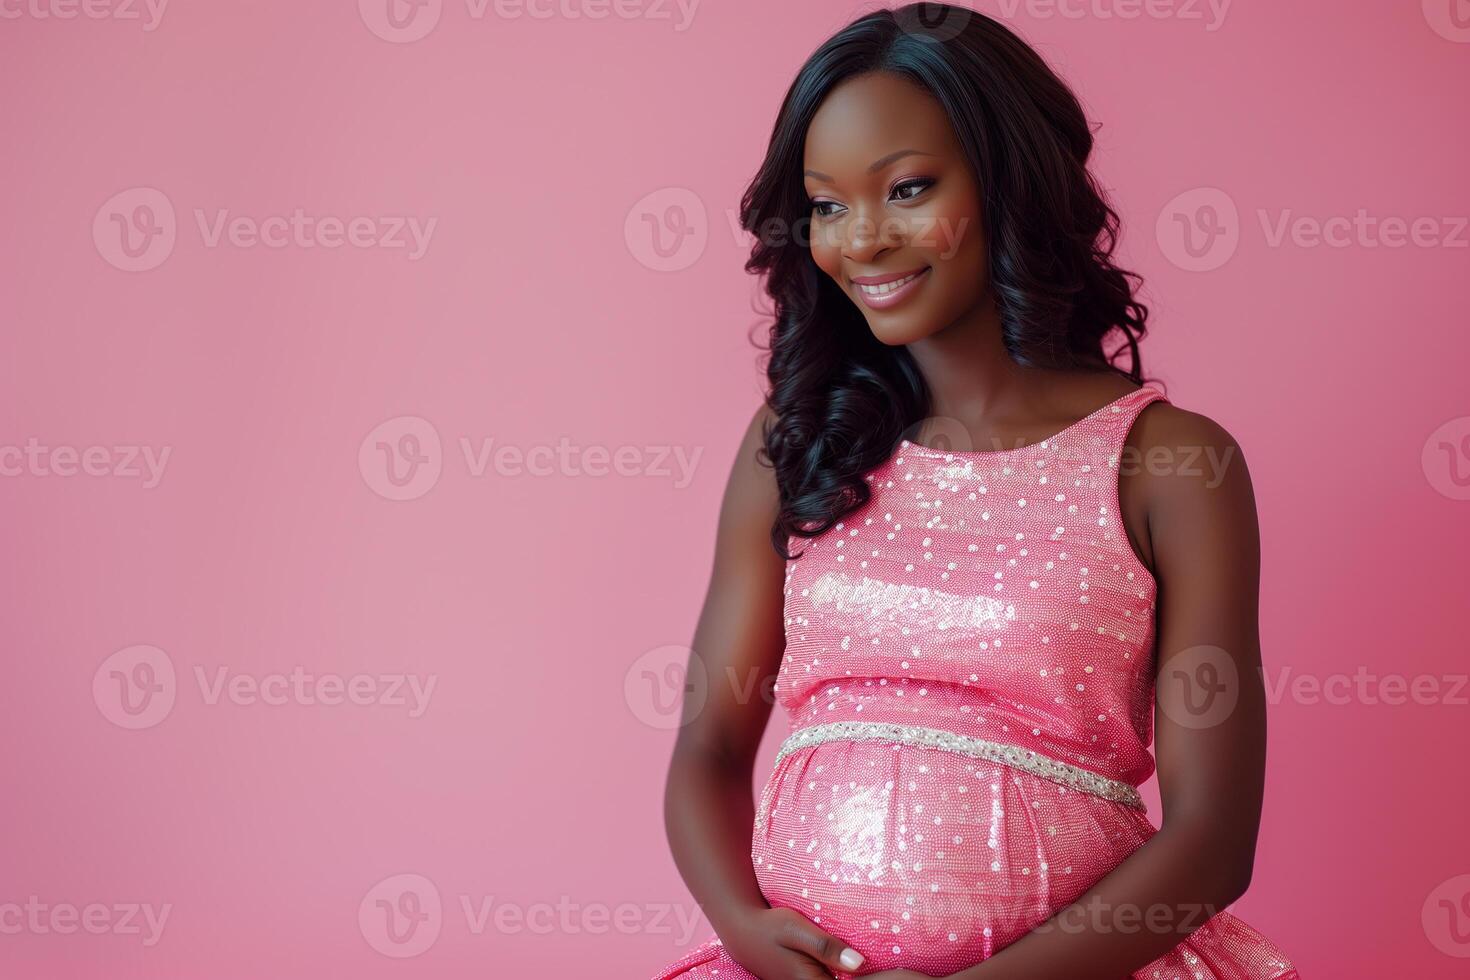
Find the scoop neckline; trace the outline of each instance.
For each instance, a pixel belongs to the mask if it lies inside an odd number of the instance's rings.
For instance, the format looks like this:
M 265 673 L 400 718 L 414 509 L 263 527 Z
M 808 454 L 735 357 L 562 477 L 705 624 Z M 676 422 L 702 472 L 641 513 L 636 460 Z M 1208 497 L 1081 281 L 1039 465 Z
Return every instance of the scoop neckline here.
M 1010 456 L 1041 448 L 1050 448 L 1049 444 L 1122 403 L 1150 389 L 1149 385 L 1144 384 L 1108 402 L 1060 430 L 1035 442 L 1011 449 L 977 450 L 942 450 L 922 445 L 905 438 L 900 440 L 891 458 L 896 458 L 906 452 L 915 450 L 939 458 L 950 456 L 992 458 Z

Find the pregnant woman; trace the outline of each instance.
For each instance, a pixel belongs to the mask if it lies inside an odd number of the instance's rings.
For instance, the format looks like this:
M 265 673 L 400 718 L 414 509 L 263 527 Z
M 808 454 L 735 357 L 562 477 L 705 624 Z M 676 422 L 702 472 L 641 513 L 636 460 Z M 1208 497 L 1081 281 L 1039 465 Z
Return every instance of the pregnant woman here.
M 775 307 L 766 402 L 750 421 L 721 505 L 712 581 L 694 641 L 691 688 L 666 787 L 666 823 L 675 861 L 716 934 L 655 976 L 660 980 L 797 980 L 857 976 L 975 980 L 1288 980 L 1298 972 L 1269 939 L 1226 910 L 1250 882 L 1263 792 L 1265 724 L 1257 629 L 1258 537 L 1250 478 L 1234 439 L 1210 419 L 1175 406 L 1143 378 L 1139 348 L 1148 311 L 1133 296 L 1136 277 L 1111 262 L 1118 221 L 1086 171 L 1093 138 L 1077 99 L 1032 50 L 996 21 L 962 7 L 919 5 L 862 16 L 824 44 L 803 67 L 785 98 L 763 166 L 742 202 L 742 225 L 758 237 L 748 268 L 763 274 Z M 774 700 L 791 721 L 762 793 L 752 793 L 752 765 Z M 1164 817 L 1156 829 L 1136 788 L 1155 772 L 1154 743 Z

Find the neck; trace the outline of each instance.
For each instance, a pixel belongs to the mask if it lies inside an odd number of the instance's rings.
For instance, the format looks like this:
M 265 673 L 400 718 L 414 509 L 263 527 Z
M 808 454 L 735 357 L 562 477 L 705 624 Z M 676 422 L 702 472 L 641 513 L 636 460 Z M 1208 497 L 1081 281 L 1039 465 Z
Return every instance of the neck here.
M 919 366 L 930 392 L 930 414 L 970 422 L 983 418 L 1004 417 L 1026 402 L 1028 392 L 1033 392 L 1038 371 L 1018 365 L 1009 354 L 1002 339 L 1001 322 L 991 291 L 987 289 L 982 302 L 969 312 L 935 334 L 908 345 L 908 349 Z

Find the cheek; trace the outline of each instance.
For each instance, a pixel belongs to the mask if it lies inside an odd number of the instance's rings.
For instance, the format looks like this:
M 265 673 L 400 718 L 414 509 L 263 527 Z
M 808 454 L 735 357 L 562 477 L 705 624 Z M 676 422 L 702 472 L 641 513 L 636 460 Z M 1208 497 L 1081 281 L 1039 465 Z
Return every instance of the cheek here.
M 829 230 L 824 230 L 814 226 L 811 233 L 810 250 L 815 264 L 825 273 L 834 279 L 838 279 L 842 260 L 842 249 L 840 240 Z
M 937 209 L 924 217 L 924 221 L 915 225 L 914 242 L 940 262 L 959 261 L 972 261 L 974 256 L 984 250 L 983 236 L 978 216 L 968 207 Z

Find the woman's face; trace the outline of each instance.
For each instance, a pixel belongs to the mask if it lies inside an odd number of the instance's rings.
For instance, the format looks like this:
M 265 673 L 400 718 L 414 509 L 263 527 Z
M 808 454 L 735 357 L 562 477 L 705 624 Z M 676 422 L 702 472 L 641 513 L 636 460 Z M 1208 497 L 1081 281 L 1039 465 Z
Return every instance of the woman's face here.
M 819 108 L 808 129 L 804 152 L 804 189 L 813 202 L 811 248 L 814 261 L 860 308 L 876 338 L 888 345 L 904 345 L 937 333 L 979 305 L 988 287 L 987 255 L 977 183 L 942 107 L 926 90 L 898 75 L 876 72 L 850 78 L 834 88 Z

